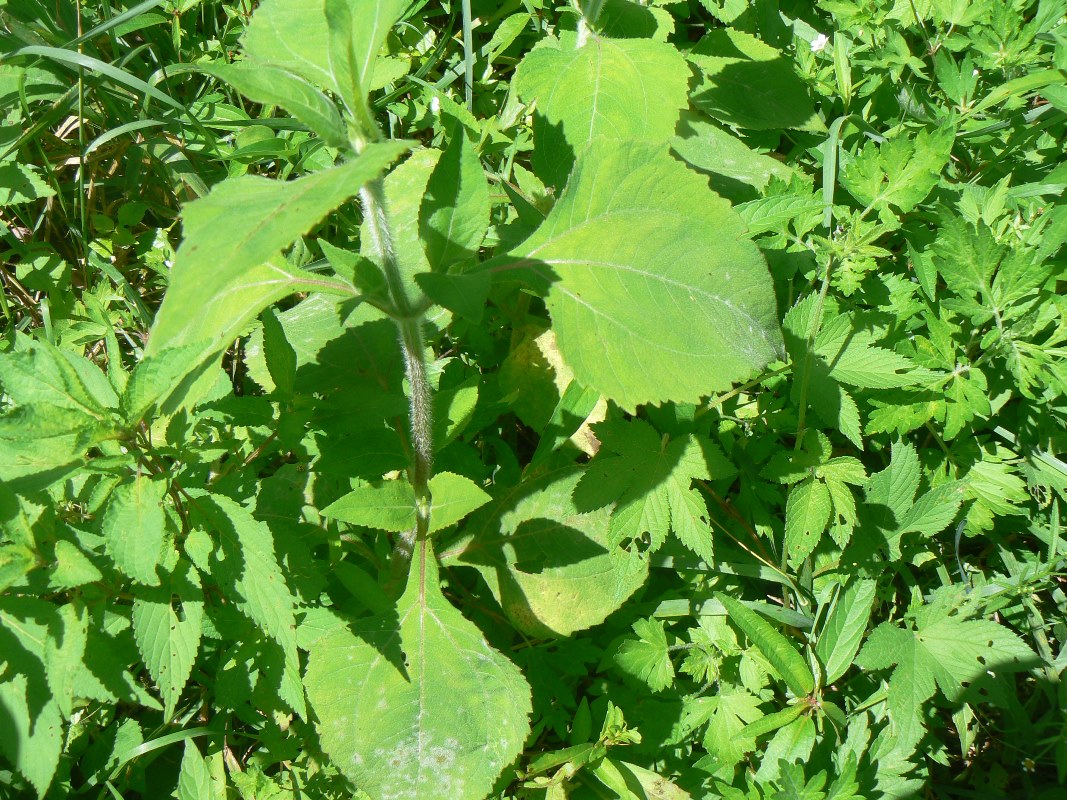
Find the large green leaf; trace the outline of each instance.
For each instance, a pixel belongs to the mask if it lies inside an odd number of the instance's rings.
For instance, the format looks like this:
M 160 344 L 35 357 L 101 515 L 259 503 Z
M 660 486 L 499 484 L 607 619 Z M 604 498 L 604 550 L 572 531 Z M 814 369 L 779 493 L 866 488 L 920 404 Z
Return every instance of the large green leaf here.
M 167 293 L 155 320 L 145 357 L 156 356 L 166 349 L 196 344 L 189 354 L 188 374 L 227 347 L 265 307 L 295 291 L 344 291 L 341 283 L 288 266 L 278 253 L 344 201 L 356 194 L 362 185 L 378 176 L 406 147 L 404 143 L 390 142 L 369 146 L 357 159 L 287 183 L 250 175 L 221 183 L 207 196 L 184 207 L 184 241 L 178 252 Z M 185 399 L 185 391 L 179 391 L 172 404 Z
M 740 220 L 727 203 L 708 189 L 706 181 L 669 156 L 665 147 L 641 142 L 619 142 L 603 147 L 592 146 L 578 162 L 566 189 L 540 228 L 513 254 L 491 262 L 497 270 L 514 270 L 547 293 L 547 303 L 563 357 L 578 381 L 630 410 L 640 403 L 691 402 L 751 377 L 780 354 L 782 346 L 776 302 L 768 270 L 756 246 L 744 238 Z
M 407 587 L 393 614 L 340 628 L 316 641 L 311 647 L 305 683 L 324 749 L 339 769 L 375 800 L 480 800 L 488 794 L 500 772 L 518 756 L 529 730 L 530 691 L 518 668 L 488 644 L 478 629 L 447 602 L 440 589 L 436 559 L 427 542 L 413 557 Z
M 569 468 L 516 487 L 465 526 L 468 534 L 442 554 L 446 563 L 474 566 L 481 572 L 508 615 L 518 628 L 538 636 L 565 636 L 600 623 L 643 584 L 649 571 L 647 561 L 632 551 L 608 548 L 610 507 L 583 514 L 576 507 L 571 496 L 583 472 Z
M 670 44 L 642 39 L 611 39 L 594 34 L 580 46 L 576 34 L 564 33 L 560 41 L 549 39 L 526 55 L 517 71 L 516 84 L 520 97 L 528 101 L 536 100 L 538 113 L 534 121 L 535 151 L 532 159 L 535 170 L 548 184 L 563 186 L 575 158 L 597 136 L 620 140 L 641 139 L 665 141 L 673 135 L 680 111 L 688 105 L 686 93 L 690 73 L 680 53 Z

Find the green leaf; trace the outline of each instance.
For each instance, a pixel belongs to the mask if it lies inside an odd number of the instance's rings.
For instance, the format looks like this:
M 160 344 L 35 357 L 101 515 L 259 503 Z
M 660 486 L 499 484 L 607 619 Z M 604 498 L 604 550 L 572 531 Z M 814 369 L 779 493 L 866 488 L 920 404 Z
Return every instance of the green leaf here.
M 0 385 L 10 401 L 20 406 L 47 407 L 61 411 L 71 412 L 71 419 L 83 418 L 80 428 L 106 422 L 109 410 L 118 405 L 118 399 L 103 374 L 95 364 L 44 341 L 21 339 L 17 350 L 5 353 L 0 360 Z
M 838 596 L 817 642 L 815 651 L 824 668 L 823 684 L 828 686 L 842 676 L 851 665 L 857 652 L 871 616 L 877 584 L 875 580 L 853 579 L 844 591 Z
M 668 687 L 673 683 L 674 671 L 669 655 L 667 639 L 663 623 L 655 617 L 636 621 L 632 627 L 638 638 L 628 638 L 624 640 L 613 657 L 616 666 L 624 673 L 646 684 L 654 691 L 660 691 Z
M 306 715 L 300 678 L 294 607 L 295 602 L 276 558 L 274 540 L 270 528 L 233 500 L 222 495 L 196 495 L 195 512 L 207 528 L 214 533 L 221 545 L 221 560 L 212 564 L 212 573 L 239 611 L 254 622 L 262 631 L 279 645 L 284 656 L 284 669 L 278 696 L 302 717 Z
M 155 568 L 159 564 L 166 534 L 163 501 L 167 491 L 165 480 L 154 480 L 146 475 L 140 475 L 131 480 L 121 483 L 115 488 L 103 517 L 101 528 L 106 540 L 108 549 L 118 568 L 131 578 L 146 585 L 155 586 L 161 582 Z
M 196 344 L 201 347 L 186 369 L 189 373 L 230 345 L 263 308 L 296 291 L 350 291 L 328 279 L 283 264 L 277 254 L 345 200 L 357 193 L 362 185 L 378 176 L 405 148 L 404 143 L 388 142 L 368 146 L 354 161 L 291 181 L 277 181 L 249 175 L 221 183 L 207 196 L 184 207 L 184 238 L 171 273 L 169 287 L 154 323 L 145 356 L 151 358 L 167 348 Z M 188 386 L 171 401 L 171 406 L 181 405 L 190 390 Z
M 85 668 L 83 660 L 87 641 L 87 629 L 89 618 L 84 607 L 74 603 L 66 603 L 59 608 L 59 625 L 45 641 L 42 660 L 44 665 L 49 687 L 63 717 L 68 720 L 73 712 L 74 694 L 74 679 L 76 672 Z
M 710 564 L 713 560 L 713 547 L 707 509 L 703 497 L 691 487 L 695 479 L 719 479 L 732 476 L 736 471 L 714 446 L 691 435 L 666 441 L 646 421 L 635 420 L 627 422 L 604 422 L 594 428 L 602 446 L 575 491 L 575 504 L 584 511 L 615 504 L 610 531 L 612 545 L 628 543 L 648 533 L 651 537 L 650 550 L 654 551 L 663 545 L 671 528 L 685 545 Z
M 756 197 L 756 190 L 764 190 L 773 177 L 788 182 L 795 174 L 792 169 L 776 159 L 753 150 L 736 137 L 700 114 L 684 111 L 675 136 L 671 141 L 672 150 L 692 167 L 711 176 L 711 185 L 719 194 L 733 201 L 752 200 Z M 790 217 L 796 213 L 791 209 Z
M 291 397 L 295 388 L 297 365 L 297 354 L 287 339 L 284 330 L 274 310 L 267 308 L 261 316 L 263 327 L 263 345 L 265 362 L 276 392 L 283 398 Z
M 400 532 L 412 530 L 415 526 L 416 519 L 415 496 L 412 487 L 404 480 L 391 480 L 376 486 L 368 485 L 358 487 L 322 510 L 325 517 L 381 530 Z
M 833 507 L 829 490 L 824 482 L 812 477 L 791 488 L 786 504 L 785 535 L 784 543 L 791 563 L 799 563 L 813 552 L 830 521 L 831 513 Z
M 905 213 L 912 210 L 924 200 L 937 183 L 941 172 L 948 163 L 955 136 L 954 130 L 944 127 L 931 132 L 921 131 L 913 138 L 901 134 L 880 144 L 869 142 L 841 173 L 841 183 L 858 201 L 877 211 L 886 223 L 896 222 L 890 207 Z
M 49 582 L 50 586 L 57 589 L 71 589 L 101 580 L 103 576 L 99 570 L 84 554 L 77 546 L 66 540 L 58 540 L 55 545 L 54 551 L 55 563 Z
M 377 56 L 388 34 L 409 4 L 409 0 L 325 0 L 324 6 L 328 27 L 328 58 L 338 92 L 354 112 L 359 105 L 364 105 L 372 84 L 372 79 Z M 293 39 L 291 33 L 285 41 Z
M 34 788 L 39 798 L 43 798 L 56 772 L 63 743 L 62 721 L 58 705 L 54 698 L 35 697 L 26 675 L 14 674 L 0 684 L 0 711 L 5 719 L 5 733 L 0 738 L 0 750 Z
M 966 686 L 991 672 L 995 675 L 1002 672 L 1026 670 L 1038 663 L 1036 656 L 1019 637 L 1007 629 L 989 620 L 968 620 L 959 615 L 952 615 L 953 609 L 942 603 L 923 607 L 918 612 L 914 629 L 903 628 L 892 622 L 884 622 L 871 633 L 857 659 L 857 664 L 868 671 L 895 667 L 889 680 L 888 699 L 889 713 L 899 735 L 907 741 L 914 741 L 921 735 L 923 705 L 939 687 L 951 703 L 960 702 Z
M 814 680 L 810 669 L 801 655 L 784 635 L 777 631 L 761 616 L 730 596 L 717 592 L 716 597 L 725 607 L 729 620 L 737 626 L 767 660 L 794 694 L 798 697 L 810 695 L 814 690 Z
M 204 603 L 199 577 L 189 563 L 180 561 L 177 568 L 170 574 L 158 589 L 138 591 L 132 610 L 133 634 L 143 660 L 164 701 L 164 717 L 169 720 L 173 716 L 175 708 L 191 672 L 199 648 L 203 625 Z
M 679 114 L 688 104 L 686 95 L 689 71 L 682 56 L 670 44 L 642 39 L 612 39 L 594 35 L 581 45 L 577 34 L 563 33 L 560 40 L 547 39 L 525 55 L 516 72 L 515 85 L 522 100 L 537 102 L 534 129 L 533 169 L 547 184 L 563 187 L 577 156 L 595 139 L 620 140 L 646 139 L 665 143 L 674 133 Z
M 483 316 L 491 285 L 491 274 L 483 271 L 461 274 L 420 273 L 414 276 L 416 283 L 432 301 L 475 323 L 480 323 Z
M 784 57 L 782 53 L 749 34 L 732 28 L 721 28 L 710 31 L 689 53 L 688 58 L 702 71 L 702 79 L 692 94 L 693 105 L 713 117 L 729 124 L 756 130 L 787 128 L 798 128 L 816 131 L 824 130 L 815 113 L 806 85 L 796 73 L 792 61 Z
M 436 558 L 427 543 L 415 550 L 407 587 L 393 614 L 344 627 L 316 641 L 311 647 L 306 679 L 309 700 L 318 718 L 321 745 L 341 771 L 370 796 L 409 800 L 448 800 L 482 798 L 488 794 L 502 770 L 518 756 L 529 730 L 530 690 L 518 668 L 486 643 L 480 631 L 447 602 L 440 589 Z
M 491 496 L 470 479 L 453 473 L 442 472 L 436 474 L 430 479 L 429 484 L 432 500 L 430 519 L 430 532 L 432 533 L 457 523 L 475 510 L 491 500 Z
M 247 61 L 233 64 L 212 64 L 205 67 L 204 71 L 228 83 L 245 96 L 257 103 L 274 106 L 281 106 L 306 125 L 329 145 L 338 148 L 346 148 L 348 144 L 347 132 L 334 103 L 310 83 L 282 68 Z
M 763 259 L 754 245 L 742 237 L 741 222 L 725 202 L 708 190 L 706 183 L 653 144 L 620 142 L 590 149 L 579 160 L 565 191 L 540 228 L 512 255 L 490 262 L 497 269 L 522 269 L 522 276 L 547 292 L 547 303 L 562 355 L 578 381 L 630 410 L 640 403 L 691 402 L 753 376 L 781 352 L 777 305 Z
M 480 571 L 515 626 L 536 636 L 566 636 L 601 622 L 641 586 L 648 576 L 648 562 L 636 553 L 608 547 L 609 508 L 583 513 L 574 506 L 572 494 L 583 472 L 571 469 L 549 474 L 513 488 L 463 526 L 467 534 L 441 554 L 445 564 L 473 566 Z
M 337 91 L 337 83 L 330 63 L 328 43 L 330 37 L 323 0 L 264 0 L 255 11 L 243 37 L 242 48 L 246 56 L 258 63 L 278 67 L 302 77 L 321 88 Z
M 419 211 L 419 231 L 431 270 L 444 273 L 451 264 L 475 259 L 489 226 L 490 216 L 490 203 L 488 183 L 476 148 L 466 135 L 462 126 L 456 124 L 450 142 L 431 173 Z
M 36 170 L 29 165 L 20 163 L 2 163 L 0 167 L 0 207 L 23 203 L 54 196 L 55 192 L 38 174 Z
M 225 800 L 226 796 L 225 788 L 212 779 L 206 760 L 201 755 L 196 745 L 192 739 L 186 739 L 184 749 L 179 776 L 176 796 L 178 800 Z

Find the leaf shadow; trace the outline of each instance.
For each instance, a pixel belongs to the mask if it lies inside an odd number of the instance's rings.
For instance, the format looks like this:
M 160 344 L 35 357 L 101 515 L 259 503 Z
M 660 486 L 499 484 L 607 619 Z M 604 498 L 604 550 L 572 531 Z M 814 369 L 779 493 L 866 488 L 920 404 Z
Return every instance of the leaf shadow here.
M 575 150 L 567 140 L 562 123 L 552 124 L 541 112 L 535 112 L 533 120 L 533 134 L 536 147 L 531 162 L 534 173 L 543 181 L 546 186 L 555 187 L 558 195 L 562 191 L 575 164 L 576 156 Z
M 705 72 L 703 81 L 690 98 L 694 106 L 716 118 L 740 127 L 758 130 L 764 129 L 801 128 L 813 118 L 812 110 L 803 102 L 782 103 L 783 98 L 808 98 L 807 87 L 795 72 L 791 60 L 781 56 L 773 59 L 755 60 L 740 50 L 726 35 L 714 36 L 713 52 L 700 52 L 703 45 L 697 47 L 697 54 L 736 60 L 721 66 L 713 73 Z M 710 41 L 711 34 L 704 41 Z

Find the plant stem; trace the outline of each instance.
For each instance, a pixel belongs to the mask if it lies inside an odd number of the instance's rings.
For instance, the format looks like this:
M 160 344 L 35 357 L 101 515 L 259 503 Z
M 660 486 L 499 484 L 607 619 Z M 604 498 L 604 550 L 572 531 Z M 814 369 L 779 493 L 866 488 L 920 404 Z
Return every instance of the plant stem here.
M 413 304 L 406 291 L 397 260 L 394 238 L 385 202 L 383 181 L 378 179 L 361 188 L 360 195 L 373 249 L 378 256 L 396 313 L 394 320 L 397 325 L 410 392 L 409 409 L 409 423 L 413 455 L 409 475 L 416 499 L 416 528 L 412 534 L 397 545 L 405 560 L 410 558 L 415 543 L 424 541 L 428 533 L 431 502 L 429 480 L 431 476 L 433 447 L 432 436 L 432 393 L 426 374 L 423 307 Z
M 473 72 L 474 58 L 472 32 L 472 18 L 470 0 L 462 0 L 462 28 L 464 55 L 464 77 L 466 106 L 469 111 L 473 111 Z

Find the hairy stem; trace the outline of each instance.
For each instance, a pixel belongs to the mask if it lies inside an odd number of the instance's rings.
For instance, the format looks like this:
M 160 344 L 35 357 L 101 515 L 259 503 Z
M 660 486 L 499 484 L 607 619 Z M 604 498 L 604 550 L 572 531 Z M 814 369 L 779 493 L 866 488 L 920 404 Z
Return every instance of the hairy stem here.
M 416 500 L 416 529 L 397 545 L 405 561 L 410 557 L 415 543 L 424 541 L 428 533 L 431 502 L 429 483 L 432 471 L 433 444 L 432 439 L 432 392 L 427 378 L 426 369 L 422 306 L 411 301 L 404 286 L 397 260 L 394 239 L 384 198 L 383 182 L 380 178 L 361 189 L 360 194 L 371 240 L 370 244 L 382 267 L 395 311 L 394 321 L 397 325 L 410 392 L 409 411 L 409 425 L 413 454 L 409 474 Z

